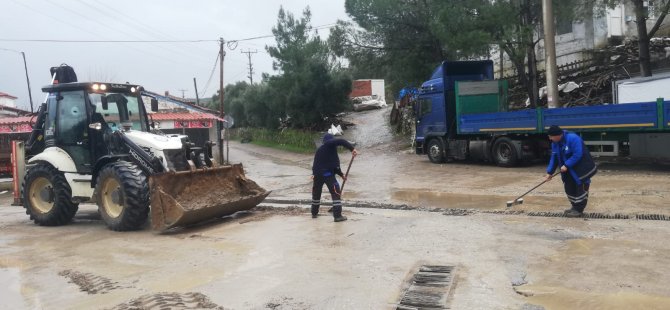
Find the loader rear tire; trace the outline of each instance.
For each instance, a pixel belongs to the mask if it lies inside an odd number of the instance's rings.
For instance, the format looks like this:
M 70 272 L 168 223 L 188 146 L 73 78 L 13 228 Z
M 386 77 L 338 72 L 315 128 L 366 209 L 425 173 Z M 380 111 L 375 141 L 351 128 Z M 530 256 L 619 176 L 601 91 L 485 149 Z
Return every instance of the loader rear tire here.
M 96 184 L 96 198 L 100 214 L 103 220 L 110 229 L 116 231 L 128 231 L 141 229 L 146 222 L 148 217 L 150 202 L 149 190 L 147 177 L 144 174 L 137 166 L 131 163 L 123 161 L 118 161 L 106 165 L 100 170 Z
M 43 226 L 58 226 L 66 224 L 71 221 L 78 209 L 78 204 L 72 201 L 72 191 L 63 173 L 48 163 L 39 163 L 27 171 L 24 179 L 22 195 L 26 212 L 34 223 Z

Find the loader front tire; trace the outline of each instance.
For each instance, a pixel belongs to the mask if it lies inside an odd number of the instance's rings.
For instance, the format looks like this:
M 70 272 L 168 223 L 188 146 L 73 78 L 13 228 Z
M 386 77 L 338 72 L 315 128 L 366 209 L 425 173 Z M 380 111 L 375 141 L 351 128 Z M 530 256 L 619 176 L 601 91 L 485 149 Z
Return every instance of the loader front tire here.
M 116 231 L 128 231 L 141 229 L 147 220 L 149 211 L 150 202 L 147 176 L 135 165 L 131 163 L 123 161 L 118 161 L 106 165 L 99 172 L 96 184 L 96 196 L 99 212 L 103 220 L 110 229 Z
M 66 224 L 71 221 L 78 209 L 78 204 L 72 201 L 72 191 L 63 173 L 48 163 L 38 163 L 26 172 L 24 179 L 22 195 L 26 212 L 34 223 L 43 226 L 58 226 Z

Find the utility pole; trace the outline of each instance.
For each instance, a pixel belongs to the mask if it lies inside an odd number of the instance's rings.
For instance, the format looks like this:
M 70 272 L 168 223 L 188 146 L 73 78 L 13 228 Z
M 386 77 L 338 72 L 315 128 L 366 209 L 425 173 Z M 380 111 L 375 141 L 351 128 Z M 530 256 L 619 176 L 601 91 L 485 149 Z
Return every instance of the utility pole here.
M 197 86 L 196 79 L 194 76 L 193 80 L 194 84 L 194 88 L 196 97 L 196 105 L 200 105 L 199 102 L 199 98 Z
M 253 66 L 251 60 L 251 54 L 253 54 L 257 53 L 257 50 L 252 51 L 250 50 L 246 51 L 240 51 L 243 53 L 248 55 L 249 64 L 248 65 L 249 69 L 249 73 L 248 77 L 250 81 L 250 84 L 253 84 Z
M 28 89 L 29 98 L 31 110 L 31 113 L 34 112 L 32 96 L 31 91 L 30 83 L 28 73 L 26 60 L 24 51 L 23 53 L 22 51 L 21 54 L 23 58 L 24 66 L 26 77 Z
M 559 100 L 557 76 L 556 54 L 555 43 L 555 36 L 554 17 L 552 4 L 552 0 L 542 0 L 543 15 L 544 33 L 545 63 L 546 81 L 547 79 L 547 104 L 548 108 L 556 108 L 561 106 Z
M 182 92 L 182 98 L 185 99 L 185 91 L 187 91 L 187 89 L 181 89 L 177 90 Z
M 225 115 L 224 110 L 224 79 L 223 81 L 224 73 L 223 75 L 224 69 L 224 57 L 225 59 L 224 42 L 225 42 L 223 38 L 220 38 L 220 87 L 219 97 L 220 111 L 220 116 L 222 119 Z M 223 122 L 219 122 L 221 123 L 221 130 L 219 133 L 219 154 L 220 164 L 224 164 L 223 143 L 223 128 L 224 130 Z

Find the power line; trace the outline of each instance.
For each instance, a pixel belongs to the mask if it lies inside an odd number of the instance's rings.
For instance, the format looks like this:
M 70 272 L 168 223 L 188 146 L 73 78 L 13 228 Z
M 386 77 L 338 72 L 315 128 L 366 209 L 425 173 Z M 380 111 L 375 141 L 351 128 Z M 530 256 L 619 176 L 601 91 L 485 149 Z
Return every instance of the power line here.
M 275 36 L 273 35 L 266 35 L 262 36 L 259 36 L 241 39 L 227 41 L 230 42 L 238 42 L 254 40 L 266 38 L 271 38 Z M 326 24 L 314 27 L 311 29 L 314 31 L 321 29 L 326 29 L 335 27 L 338 25 L 335 23 L 329 23 L 331 24 Z
M 0 50 L 8 51 L 17 53 L 21 53 L 21 52 L 16 50 L 4 48 L 0 48 Z
M 58 7 L 58 9 L 66 11 L 81 17 L 84 20 L 90 21 L 110 30 L 124 35 L 129 37 L 133 37 L 139 40 L 142 40 L 142 38 L 138 36 L 133 32 L 129 32 L 119 28 L 120 27 L 115 27 L 107 23 L 102 22 L 101 20 L 92 18 L 89 14 L 80 13 L 78 10 L 73 9 L 66 6 L 57 4 L 50 0 L 44 0 L 54 6 Z M 163 48 L 173 53 L 179 54 L 183 57 L 192 57 L 192 55 L 184 53 L 182 50 L 172 50 L 165 47 Z M 103 13 L 99 8 L 87 5 L 93 8 L 96 13 Z M 99 15 L 106 16 L 105 14 L 97 14 Z
M 139 19 L 129 17 L 123 12 L 114 8 L 114 7 L 108 5 L 101 1 L 97 0 L 92 0 L 99 5 L 103 6 L 120 16 L 125 17 L 126 20 L 147 30 L 153 33 L 158 35 L 160 37 L 166 38 L 171 40 L 175 40 L 175 38 L 156 29 L 151 26 L 144 23 Z M 92 5 L 83 2 L 85 1 L 77 0 L 90 6 Z
M 212 42 L 216 42 L 219 40 L 71 40 L 49 39 L 8 39 L 0 38 L 0 41 L 9 42 L 39 42 L 62 43 L 189 43 Z
M 190 43 L 213 42 L 217 42 L 220 40 L 210 39 L 175 40 L 78 40 L 56 39 L 14 39 L 0 38 L 0 42 L 38 42 L 61 43 Z M 226 41 L 227 45 L 230 49 L 236 49 L 236 42 L 241 42 L 274 37 L 274 35 L 266 35 L 264 36 L 259 36 L 240 39 Z M 335 24 L 326 24 L 318 27 L 314 27 L 313 30 L 332 28 L 336 26 Z
M 204 97 L 212 79 L 214 73 L 217 67 L 220 55 L 220 53 L 217 53 L 217 56 L 215 60 L 214 65 L 212 69 L 209 77 L 205 85 L 203 90 L 200 94 L 200 97 Z
M 86 32 L 97 37 L 100 35 L 95 33 L 84 27 L 80 27 L 80 26 L 50 15 L 45 13 L 40 10 L 26 4 L 21 1 L 12 1 L 12 2 L 25 8 L 33 12 L 43 15 L 61 23 L 66 24 L 81 31 Z M 154 53 L 151 50 L 149 51 L 139 49 L 136 45 L 126 45 L 131 49 L 135 50 L 141 53 L 146 54 L 152 55 L 158 58 L 161 58 L 168 61 L 174 62 L 174 59 L 170 59 L 161 55 Z M 9 42 L 45 42 L 54 43 L 60 40 L 27 40 L 5 39 L 0 39 L 0 41 Z M 49 1 L 48 2 L 52 5 L 62 9 L 65 9 Z M 87 17 L 80 14 L 74 11 L 74 14 L 87 18 Z M 111 43 L 133 43 L 131 42 L 108 42 Z M 61 40 L 64 41 L 78 41 L 76 40 Z M 132 41 L 130 40 L 116 40 L 119 41 Z M 110 27 L 106 25 L 102 24 L 104 27 Z M 84 40 L 87 41 L 95 41 L 93 40 Z M 100 23 L 99 20 L 95 22 Z M 115 41 L 113 40 L 107 40 L 110 41 Z M 73 11 L 67 10 L 71 12 Z

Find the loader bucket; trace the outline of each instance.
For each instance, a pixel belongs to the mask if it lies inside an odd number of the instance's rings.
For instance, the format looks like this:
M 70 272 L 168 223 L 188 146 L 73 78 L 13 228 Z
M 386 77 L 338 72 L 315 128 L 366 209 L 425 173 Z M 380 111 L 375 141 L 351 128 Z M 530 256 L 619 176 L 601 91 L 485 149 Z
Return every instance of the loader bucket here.
M 163 231 L 170 228 L 189 225 L 215 218 L 230 215 L 236 212 L 251 209 L 263 201 L 270 192 L 262 188 L 253 181 L 246 178 L 241 164 L 230 165 L 193 171 L 172 172 L 155 175 L 150 177 L 151 204 L 151 220 L 153 229 Z

